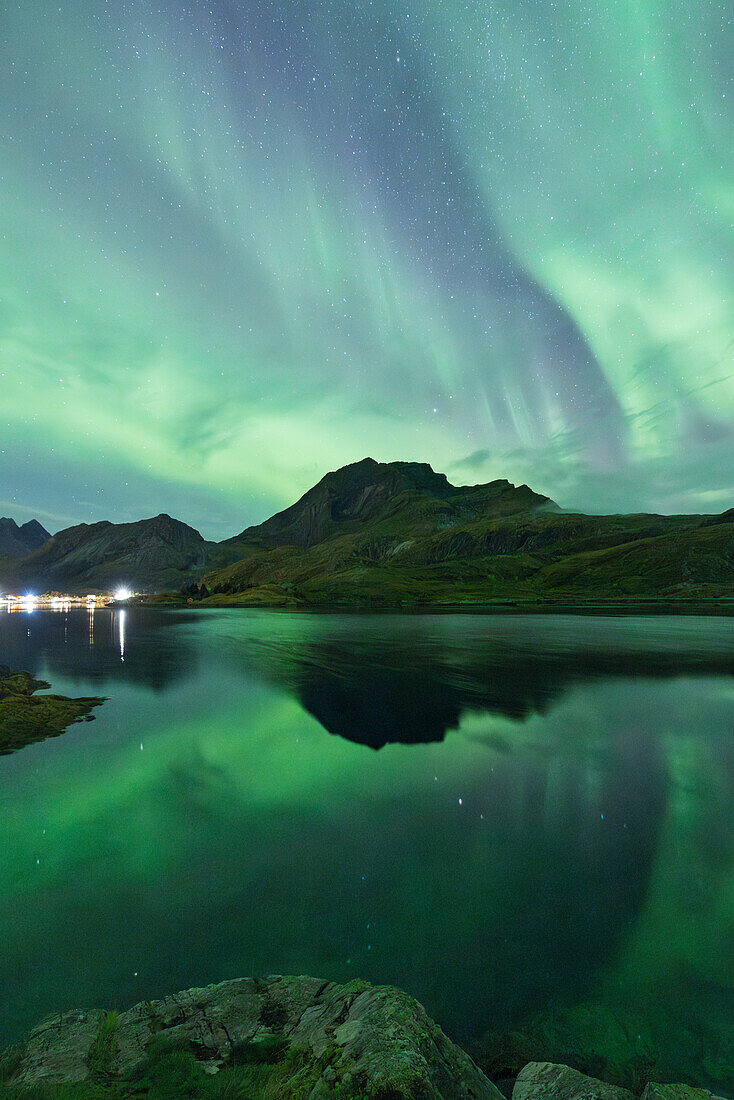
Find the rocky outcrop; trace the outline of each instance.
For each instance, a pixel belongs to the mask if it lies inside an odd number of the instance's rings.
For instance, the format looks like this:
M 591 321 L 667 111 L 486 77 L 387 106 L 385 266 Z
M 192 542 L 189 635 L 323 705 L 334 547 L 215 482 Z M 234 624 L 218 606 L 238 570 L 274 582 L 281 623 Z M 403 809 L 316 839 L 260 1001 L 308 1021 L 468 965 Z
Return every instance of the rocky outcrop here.
M 650 1082 L 646 1086 L 642 1096 L 642 1100 L 721 1100 L 706 1090 L 683 1084 L 666 1084 Z
M 161 1041 L 192 1053 L 211 1073 L 236 1062 L 279 1062 L 287 1066 L 289 1058 L 298 1053 L 298 1088 L 283 1094 L 323 1099 L 331 1096 L 393 1100 L 501 1100 L 501 1095 L 465 1053 L 453 1044 L 413 998 L 392 987 L 376 987 L 357 981 L 342 985 L 310 978 L 273 976 L 263 979 L 238 979 L 200 989 L 192 989 L 155 1001 L 142 1003 L 118 1015 L 98 1011 L 68 1012 L 48 1020 L 34 1030 L 19 1050 L 12 1081 L 21 1086 L 80 1081 L 103 1074 L 109 1079 L 131 1076 Z M 316 1071 L 304 1074 L 304 1066 Z
M 531 1062 L 522 1069 L 517 1078 L 512 1094 L 512 1100 L 636 1100 L 632 1092 L 585 1075 L 567 1066 L 543 1062 Z M 683 1084 L 665 1084 L 648 1082 L 642 1095 L 642 1100 L 720 1100 L 708 1091 Z
M 57 695 L 36 695 L 37 691 L 48 689 L 51 684 L 36 679 L 26 671 L 15 671 L 0 665 L 0 754 L 10 753 L 28 744 L 62 734 L 72 723 L 93 720 L 91 710 L 105 701 L 102 697 L 69 698 Z
M 516 1080 L 512 1095 L 512 1100 L 634 1100 L 634 1094 L 627 1090 L 587 1076 L 567 1066 L 543 1062 L 532 1062 L 523 1068 Z
M 85 1100 L 90 1084 L 95 1095 L 117 1098 L 160 1095 L 154 1083 L 164 1084 L 163 1095 L 213 1098 L 246 1096 L 251 1100 L 277 1096 L 285 1100 L 504 1100 L 636 1100 L 634 1092 L 583 1074 L 565 1065 L 531 1061 L 496 1088 L 465 1052 L 452 1043 L 412 997 L 392 987 L 372 986 L 360 980 L 341 985 L 308 977 L 271 976 L 263 979 L 239 979 L 184 991 L 159 1000 L 137 1004 L 126 1012 L 73 1011 L 54 1016 L 33 1030 L 26 1041 L 0 1055 L 0 1098 L 8 1084 L 14 1100 L 27 1089 L 53 1098 L 56 1086 L 65 1086 L 67 1100 Z M 721 1100 L 707 1091 L 684 1084 L 647 1083 L 641 1100 Z M 515 1036 L 500 1065 L 506 1069 L 522 1052 Z

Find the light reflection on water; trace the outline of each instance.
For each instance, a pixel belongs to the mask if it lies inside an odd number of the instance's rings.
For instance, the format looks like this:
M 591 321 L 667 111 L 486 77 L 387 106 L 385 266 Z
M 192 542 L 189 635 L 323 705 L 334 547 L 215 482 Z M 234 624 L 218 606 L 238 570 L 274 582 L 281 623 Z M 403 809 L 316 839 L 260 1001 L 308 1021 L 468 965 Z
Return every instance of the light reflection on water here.
M 0 1029 L 8 1039 L 56 1007 L 122 1004 L 245 973 L 296 972 L 341 979 L 356 975 L 405 987 L 457 1037 L 539 1022 L 562 1043 L 587 1045 L 618 1061 L 655 1052 L 670 1073 L 732 1092 L 734 892 L 734 624 L 733 620 L 446 616 L 311 616 L 268 612 L 164 613 L 144 609 L 80 611 L 0 617 L 0 662 L 31 669 L 63 693 L 109 695 L 94 722 L 0 760 L 0 981 L 4 990 Z

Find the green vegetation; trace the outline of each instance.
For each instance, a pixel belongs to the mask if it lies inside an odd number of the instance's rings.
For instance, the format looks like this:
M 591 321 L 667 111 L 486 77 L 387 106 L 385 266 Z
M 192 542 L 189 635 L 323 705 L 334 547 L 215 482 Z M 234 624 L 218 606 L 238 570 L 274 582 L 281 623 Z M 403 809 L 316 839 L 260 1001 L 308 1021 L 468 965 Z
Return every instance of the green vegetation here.
M 455 486 L 425 463 L 380 463 L 367 459 L 329 473 L 291 507 L 221 543 L 206 542 L 198 532 L 165 514 L 135 523 L 79 525 L 58 533 L 24 556 L 0 562 L 0 577 L 5 588 L 33 587 L 85 592 L 107 588 L 126 577 L 137 592 L 180 591 L 177 598 L 208 605 L 385 607 L 489 606 L 516 602 L 541 606 L 603 601 L 624 605 L 644 599 L 676 604 L 699 600 L 723 610 L 722 599 L 734 600 L 734 508 L 720 515 L 589 515 L 564 513 L 548 498 L 502 479 L 477 486 Z
M 543 514 L 506 520 L 489 519 L 460 524 L 451 530 L 426 531 L 383 521 L 304 549 L 295 547 L 255 548 L 240 561 L 204 578 L 209 594 L 203 604 L 386 606 L 490 605 L 510 602 L 575 603 L 583 601 L 631 603 L 647 600 L 675 602 L 734 599 L 734 522 L 707 525 L 704 517 L 658 518 L 652 531 L 649 517 L 592 517 Z
M 0 666 L 0 754 L 12 752 L 28 744 L 62 734 L 70 724 L 80 721 L 90 721 L 93 717 L 91 710 L 106 700 L 100 697 L 85 697 L 73 699 L 57 695 L 36 696 L 36 692 L 50 688 L 47 682 L 35 679 L 26 671 L 16 671 Z
M 98 1032 L 87 1055 L 87 1064 L 91 1078 L 95 1081 L 108 1081 L 111 1077 L 114 1060 L 117 1053 L 117 1041 L 116 1036 L 118 1021 L 117 1013 L 113 1011 L 103 1014 L 100 1018 Z
M 273 1044 L 247 1044 L 248 1050 L 236 1048 L 231 1059 L 214 1073 L 208 1072 L 208 1064 L 198 1060 L 188 1047 L 162 1041 L 151 1044 L 146 1059 L 131 1074 L 115 1077 L 108 1074 L 110 1059 L 114 1057 L 114 1034 L 117 1021 L 114 1013 L 102 1016 L 99 1035 L 89 1055 L 96 1067 L 88 1080 L 72 1084 L 48 1083 L 24 1086 L 13 1083 L 12 1074 L 20 1061 L 20 1053 L 3 1078 L 3 1062 L 10 1057 L 8 1051 L 0 1062 L 0 1100 L 158 1100 L 303 1100 L 320 1080 L 329 1080 L 329 1100 L 381 1100 L 380 1092 L 359 1081 L 341 1082 L 330 1064 L 337 1051 L 327 1050 L 319 1059 L 281 1043 L 277 1051 Z M 395 1100 L 412 1100 L 412 1092 L 405 1091 L 401 1094 L 391 1093 Z
M 16 1044 L 0 1053 L 0 1089 L 7 1081 L 11 1080 L 21 1065 L 25 1051 L 23 1044 Z
M 240 560 L 205 574 L 202 584 L 188 587 L 186 597 L 209 605 L 397 607 L 494 605 L 512 603 L 543 605 L 602 601 L 624 604 L 653 599 L 658 602 L 717 601 L 734 598 L 734 510 L 718 516 L 669 516 L 647 515 L 599 516 L 563 513 L 547 498 L 502 480 L 479 486 L 456 487 L 423 463 L 381 463 L 365 460 L 329 474 L 293 506 L 229 541 Z

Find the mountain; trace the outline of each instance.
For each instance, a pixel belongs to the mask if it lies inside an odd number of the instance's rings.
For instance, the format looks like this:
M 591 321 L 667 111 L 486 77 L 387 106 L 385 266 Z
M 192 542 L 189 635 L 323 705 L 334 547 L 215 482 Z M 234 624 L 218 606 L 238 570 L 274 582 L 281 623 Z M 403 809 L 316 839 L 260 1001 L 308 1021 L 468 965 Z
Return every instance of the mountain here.
M 475 486 L 454 486 L 427 464 L 405 462 L 379 463 L 369 458 L 328 474 L 290 507 L 235 537 L 239 561 L 203 575 L 206 598 L 219 603 L 387 606 L 496 603 L 506 601 L 561 601 L 717 599 L 734 596 L 734 509 L 717 516 L 589 515 L 564 512 L 549 498 L 503 480 Z
M 20 526 L 12 519 L 3 516 L 0 520 L 0 556 L 19 557 L 42 546 L 51 536 L 36 519 L 32 520 Z
M 24 558 L 6 563 L 0 571 L 0 583 L 6 589 L 29 589 L 71 592 L 104 591 L 123 586 L 135 591 L 150 592 L 168 588 L 178 588 L 210 567 L 232 560 L 233 549 L 223 550 L 215 543 L 208 543 L 194 528 L 165 514 L 132 523 L 115 524 L 108 521 L 74 526 L 57 533 Z
M 476 518 L 489 512 L 498 515 L 558 507 L 548 498 L 537 494 L 524 485 L 518 488 L 503 480 L 472 487 L 457 487 L 450 484 L 444 474 L 435 473 L 429 464 L 410 462 L 378 463 L 370 457 L 327 474 L 293 505 L 257 526 L 248 528 L 230 541 L 270 549 L 280 546 L 292 546 L 304 549 L 337 536 L 358 532 L 367 526 L 386 523 L 395 528 L 418 524 L 427 530 L 437 526 L 451 526 L 461 519 Z
M 512 601 L 560 603 L 734 599 L 734 508 L 719 515 L 587 515 L 562 511 L 550 498 L 502 479 L 474 486 L 455 486 L 425 463 L 403 462 L 379 463 L 368 457 L 327 474 L 289 508 L 221 543 L 207 542 L 198 531 L 166 514 L 132 523 L 79 524 L 48 538 L 40 525 L 5 523 L 15 545 L 19 533 L 42 542 L 28 553 L 0 559 L 0 590 L 105 591 L 121 586 L 148 593 L 174 590 L 216 604 L 330 606 L 488 605 Z

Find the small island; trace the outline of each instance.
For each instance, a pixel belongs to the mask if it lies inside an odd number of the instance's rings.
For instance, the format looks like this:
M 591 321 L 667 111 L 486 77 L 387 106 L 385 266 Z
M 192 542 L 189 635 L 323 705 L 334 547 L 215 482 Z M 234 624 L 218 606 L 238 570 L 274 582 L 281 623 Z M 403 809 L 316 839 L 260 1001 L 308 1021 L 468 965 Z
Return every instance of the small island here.
M 0 754 L 7 754 L 32 743 L 63 734 L 72 723 L 92 720 L 94 716 L 91 711 L 106 700 L 101 697 L 70 698 L 59 695 L 36 695 L 38 691 L 47 690 L 52 686 L 46 681 L 35 679 L 29 672 L 0 666 Z

